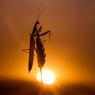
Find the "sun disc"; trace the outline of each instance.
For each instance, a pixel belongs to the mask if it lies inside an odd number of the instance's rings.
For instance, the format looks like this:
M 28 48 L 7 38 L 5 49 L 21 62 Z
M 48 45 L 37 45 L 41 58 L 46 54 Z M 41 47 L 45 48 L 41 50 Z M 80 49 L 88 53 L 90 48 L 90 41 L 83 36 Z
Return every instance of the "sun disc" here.
M 51 84 L 54 83 L 55 79 L 55 76 L 53 72 L 47 69 L 43 69 L 42 72 L 42 77 L 43 83 L 47 84 Z M 37 74 L 37 80 L 40 81 L 41 81 L 41 73 L 39 71 Z

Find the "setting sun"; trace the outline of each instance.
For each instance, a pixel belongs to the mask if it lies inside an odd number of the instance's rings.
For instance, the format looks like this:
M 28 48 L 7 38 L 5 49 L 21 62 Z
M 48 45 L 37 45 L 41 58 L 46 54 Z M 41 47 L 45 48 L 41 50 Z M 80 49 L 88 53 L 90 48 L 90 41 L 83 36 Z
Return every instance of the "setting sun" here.
M 47 69 L 43 69 L 42 72 L 42 77 L 43 83 L 47 84 L 51 84 L 54 83 L 55 79 L 55 76 L 53 72 Z M 41 73 L 39 71 L 37 74 L 37 80 L 40 81 L 41 81 Z

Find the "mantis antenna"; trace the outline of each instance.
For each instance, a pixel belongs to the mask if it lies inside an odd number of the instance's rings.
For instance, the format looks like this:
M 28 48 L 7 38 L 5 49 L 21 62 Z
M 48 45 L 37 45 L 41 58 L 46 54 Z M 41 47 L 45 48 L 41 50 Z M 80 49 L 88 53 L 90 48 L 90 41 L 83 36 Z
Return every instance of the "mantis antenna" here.
M 46 7 L 42 5 L 41 1 L 38 7 L 37 14 L 37 21 L 38 21 L 44 12 Z

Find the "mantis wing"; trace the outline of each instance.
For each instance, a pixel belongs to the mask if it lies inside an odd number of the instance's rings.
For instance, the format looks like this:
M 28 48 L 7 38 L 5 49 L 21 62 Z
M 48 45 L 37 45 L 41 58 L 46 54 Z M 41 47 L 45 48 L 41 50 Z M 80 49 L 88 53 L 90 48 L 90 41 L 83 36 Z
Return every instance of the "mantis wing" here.
M 31 35 L 30 40 L 30 45 L 29 54 L 29 58 L 28 69 L 29 73 L 31 71 L 33 64 L 34 55 L 35 43 L 33 35 Z
M 30 46 L 29 53 L 29 57 L 28 70 L 30 72 L 32 68 L 33 65 L 34 55 L 35 43 L 34 36 L 37 31 L 37 25 L 39 24 L 39 20 L 38 22 L 37 20 L 34 26 L 33 31 L 30 37 Z

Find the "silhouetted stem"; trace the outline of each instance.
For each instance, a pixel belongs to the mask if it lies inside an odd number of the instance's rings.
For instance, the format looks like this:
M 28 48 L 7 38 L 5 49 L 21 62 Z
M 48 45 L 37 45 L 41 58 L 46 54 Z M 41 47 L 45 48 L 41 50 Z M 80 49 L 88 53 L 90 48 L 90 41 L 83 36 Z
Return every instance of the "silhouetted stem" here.
M 44 95 L 43 88 L 43 79 L 42 72 L 42 68 L 40 68 L 41 78 L 41 89 L 42 95 Z

